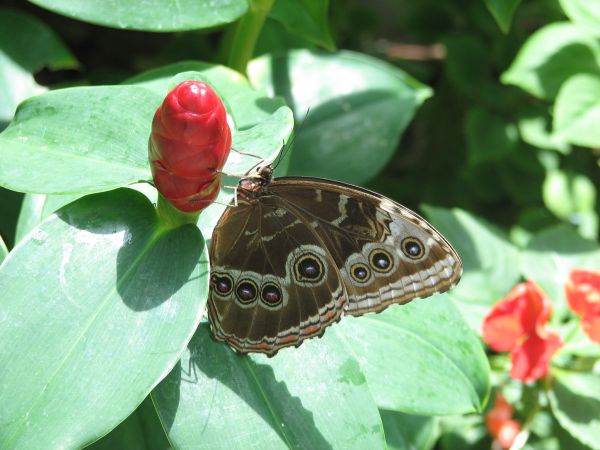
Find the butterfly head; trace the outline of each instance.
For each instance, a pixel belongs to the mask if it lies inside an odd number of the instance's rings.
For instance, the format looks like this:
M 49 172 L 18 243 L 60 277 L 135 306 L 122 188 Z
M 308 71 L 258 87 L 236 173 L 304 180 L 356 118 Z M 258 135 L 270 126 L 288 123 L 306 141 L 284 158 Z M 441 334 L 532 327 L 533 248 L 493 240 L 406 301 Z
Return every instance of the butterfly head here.
M 269 163 L 269 164 L 258 166 L 250 173 L 239 181 L 238 191 L 241 199 L 249 200 L 257 196 L 258 193 L 270 183 L 273 177 L 273 165 Z

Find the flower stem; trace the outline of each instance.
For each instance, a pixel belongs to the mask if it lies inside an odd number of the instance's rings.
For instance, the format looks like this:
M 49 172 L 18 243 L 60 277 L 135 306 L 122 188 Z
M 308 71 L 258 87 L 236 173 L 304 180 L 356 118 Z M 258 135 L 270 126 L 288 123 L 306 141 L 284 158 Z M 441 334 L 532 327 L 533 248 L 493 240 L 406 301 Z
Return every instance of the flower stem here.
M 200 212 L 196 212 L 188 213 L 181 211 L 176 208 L 159 193 L 157 204 L 157 213 L 162 224 L 169 228 L 175 228 L 188 223 L 196 224 L 199 216 Z
M 251 0 L 248 12 L 227 30 L 221 48 L 221 59 L 226 65 L 239 72 L 245 74 L 248 62 L 252 58 L 257 41 L 267 16 L 272 7 L 274 0 Z

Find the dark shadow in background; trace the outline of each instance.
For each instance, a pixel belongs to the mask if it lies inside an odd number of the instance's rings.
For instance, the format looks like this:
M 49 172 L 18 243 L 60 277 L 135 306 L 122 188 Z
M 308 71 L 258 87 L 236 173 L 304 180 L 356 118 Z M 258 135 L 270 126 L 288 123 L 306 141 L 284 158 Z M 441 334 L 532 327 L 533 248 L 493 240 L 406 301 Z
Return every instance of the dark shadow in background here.
M 14 246 L 17 221 L 22 202 L 24 197 L 23 193 L 16 192 L 0 187 L 0 235 L 7 246 L 9 250 Z

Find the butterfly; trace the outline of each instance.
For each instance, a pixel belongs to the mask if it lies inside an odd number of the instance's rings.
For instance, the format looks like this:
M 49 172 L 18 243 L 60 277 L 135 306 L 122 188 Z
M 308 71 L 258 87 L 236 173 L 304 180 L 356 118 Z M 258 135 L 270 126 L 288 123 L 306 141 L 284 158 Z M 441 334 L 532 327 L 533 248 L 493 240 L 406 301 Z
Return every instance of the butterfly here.
M 273 166 L 269 164 L 256 168 L 253 174 L 240 179 L 235 204 L 227 207 L 213 231 L 210 252 L 211 264 L 210 287 L 207 307 L 210 326 L 213 336 L 242 354 L 257 352 L 273 356 L 283 347 L 298 346 L 307 339 L 322 336 L 327 327 L 336 322 L 344 315 L 358 316 L 370 312 L 379 312 L 393 304 L 402 304 L 448 290 L 458 282 L 462 273 L 462 263 L 457 253 L 446 239 L 420 216 L 392 200 L 370 191 L 344 183 L 324 179 L 305 177 L 289 177 L 273 178 Z

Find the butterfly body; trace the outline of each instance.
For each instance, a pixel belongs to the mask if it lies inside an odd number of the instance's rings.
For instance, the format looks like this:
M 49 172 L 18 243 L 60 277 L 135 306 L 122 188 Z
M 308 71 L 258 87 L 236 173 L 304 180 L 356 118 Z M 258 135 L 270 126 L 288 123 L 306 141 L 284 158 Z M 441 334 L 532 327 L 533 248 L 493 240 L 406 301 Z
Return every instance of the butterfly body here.
M 425 297 L 448 289 L 458 282 L 462 271 L 460 259 L 447 240 L 418 215 L 387 198 L 358 187 L 323 179 L 303 177 L 285 177 L 273 179 L 271 165 L 260 168 L 256 176 L 243 178 L 238 186 L 237 205 L 228 207 L 215 228 L 211 244 L 211 285 L 208 302 L 209 319 L 214 337 L 227 343 L 241 353 L 260 352 L 272 356 L 281 348 L 293 345 L 298 346 L 306 339 L 322 335 L 326 328 L 344 315 L 358 316 L 368 312 L 379 312 L 393 304 L 402 304 L 419 297 Z

